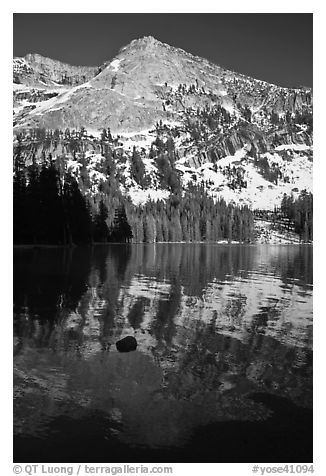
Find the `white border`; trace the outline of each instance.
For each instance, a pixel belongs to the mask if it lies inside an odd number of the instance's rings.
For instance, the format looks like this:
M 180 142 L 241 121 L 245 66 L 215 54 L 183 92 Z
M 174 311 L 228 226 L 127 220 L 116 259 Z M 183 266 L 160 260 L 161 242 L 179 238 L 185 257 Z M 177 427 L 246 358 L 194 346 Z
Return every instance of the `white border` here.
M 99 1 L 86 4 L 58 0 L 49 5 L 43 1 L 15 1 L 2 6 L 0 18 L 1 50 L 1 130 L 2 134 L 1 181 L 2 226 L 1 231 L 2 270 L 1 275 L 1 315 L 4 325 L 0 357 L 2 382 L 1 403 L 2 416 L 1 421 L 1 474 L 12 475 L 12 319 L 12 208 L 11 204 L 12 188 L 12 121 L 12 40 L 13 36 L 12 17 L 14 13 L 189 13 L 314 13 L 314 96 L 315 100 L 314 117 L 315 126 L 314 143 L 314 296 L 314 458 L 315 475 L 326 474 L 324 441 L 325 407 L 324 401 L 325 391 L 324 348 L 325 324 L 326 316 L 323 312 L 323 295 L 325 295 L 325 257 L 326 237 L 324 224 L 326 220 L 325 210 L 326 206 L 324 192 L 326 153 L 323 149 L 325 140 L 326 116 L 325 32 L 326 28 L 325 7 L 321 1 L 283 0 L 276 0 L 272 2 L 244 1 L 213 2 L 201 1 L 191 2 L 184 0 L 161 0 L 160 2 L 138 1 L 115 2 Z M 174 475 L 185 474 L 196 474 L 203 469 L 207 475 L 252 474 L 252 464 L 173 464 Z M 272 462 L 272 466 L 282 466 Z

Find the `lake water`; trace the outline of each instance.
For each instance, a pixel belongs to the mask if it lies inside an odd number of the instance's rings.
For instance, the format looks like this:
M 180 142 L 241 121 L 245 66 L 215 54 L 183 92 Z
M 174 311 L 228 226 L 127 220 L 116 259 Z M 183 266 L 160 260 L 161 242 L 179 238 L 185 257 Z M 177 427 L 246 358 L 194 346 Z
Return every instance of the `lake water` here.
M 312 246 L 183 244 L 86 246 L 73 249 L 14 249 L 14 462 L 20 462 L 283 462 L 311 462 L 312 456 Z M 136 336 L 138 344 L 136 352 L 118 353 L 115 343 L 126 335 Z

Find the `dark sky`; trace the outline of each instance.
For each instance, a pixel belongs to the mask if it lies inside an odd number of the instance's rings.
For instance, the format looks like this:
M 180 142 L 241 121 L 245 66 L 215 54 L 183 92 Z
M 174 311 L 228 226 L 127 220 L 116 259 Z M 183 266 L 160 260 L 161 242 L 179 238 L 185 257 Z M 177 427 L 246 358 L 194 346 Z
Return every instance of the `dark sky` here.
M 140 14 L 115 14 L 109 13 L 95 14 L 34 14 L 14 14 L 14 56 L 23 56 L 28 53 L 37 53 L 75 65 L 98 65 L 115 56 L 120 48 L 136 38 L 151 35 L 161 41 L 181 48 L 193 54 L 204 57 L 220 65 L 235 71 L 284 86 L 312 86 L 313 15 L 296 13 L 288 14 L 224 14 L 220 13 Z

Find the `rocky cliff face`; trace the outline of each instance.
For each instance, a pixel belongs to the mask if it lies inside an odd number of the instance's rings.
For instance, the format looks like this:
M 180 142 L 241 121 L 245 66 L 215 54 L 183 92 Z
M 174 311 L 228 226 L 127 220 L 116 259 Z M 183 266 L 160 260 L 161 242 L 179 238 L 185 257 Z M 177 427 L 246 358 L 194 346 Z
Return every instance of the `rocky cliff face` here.
M 36 54 L 14 59 L 14 132 L 19 133 L 25 129 L 23 145 L 29 161 L 34 153 L 37 159 L 49 153 L 53 157 L 65 158 L 67 168 L 71 163 L 77 172 L 81 160 L 88 160 L 90 169 L 94 170 L 93 157 L 97 154 L 96 163 L 104 163 L 103 150 L 105 140 L 100 139 L 102 129 L 109 128 L 114 138 L 105 145 L 119 152 L 122 161 L 116 167 L 125 167 L 121 177 L 130 182 L 128 188 L 134 202 L 158 195 L 159 174 L 156 158 L 165 153 L 185 188 L 189 182 L 204 185 L 213 196 L 259 208 L 271 208 L 280 203 L 283 194 L 312 189 L 312 91 L 308 88 L 284 88 L 227 70 L 204 59 L 158 41 L 151 36 L 133 41 L 118 52 L 117 56 L 98 67 L 84 67 L 70 66 Z M 134 181 L 131 164 L 133 146 L 139 148 L 150 187 L 145 190 Z M 67 127 L 75 133 L 66 135 Z M 43 133 L 34 132 L 39 128 L 44 129 Z M 45 141 L 45 129 L 48 133 Z
M 98 67 L 94 67 L 74 66 L 60 62 L 61 61 L 51 59 L 38 54 L 27 54 L 24 58 L 15 57 L 13 63 L 13 77 L 14 83 L 32 86 L 43 86 L 64 85 L 75 86 L 84 83 L 96 75 L 98 71 Z

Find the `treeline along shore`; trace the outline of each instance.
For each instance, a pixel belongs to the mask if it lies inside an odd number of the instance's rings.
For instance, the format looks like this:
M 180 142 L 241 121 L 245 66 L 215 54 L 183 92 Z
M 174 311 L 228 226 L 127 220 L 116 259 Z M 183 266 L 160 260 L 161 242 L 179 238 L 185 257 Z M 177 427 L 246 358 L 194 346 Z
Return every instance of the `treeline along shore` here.
M 247 206 L 237 206 L 226 202 L 222 199 L 216 201 L 210 196 L 202 185 L 189 184 L 186 189 L 176 188 L 166 200 L 149 201 L 141 205 L 134 205 L 130 198 L 123 195 L 113 176 L 108 175 L 108 180 L 102 190 L 94 193 L 77 180 L 62 164 L 62 158 L 54 159 L 50 156 L 39 162 L 33 160 L 28 166 L 19 151 L 14 157 L 13 202 L 13 233 L 15 245 L 72 245 L 114 242 L 124 243 L 183 242 L 217 242 L 222 240 L 249 243 L 255 242 L 255 220 L 269 213 L 277 225 L 287 224 L 300 238 L 304 242 L 312 242 L 312 194 L 303 191 L 296 200 L 291 196 L 284 196 L 280 209 L 273 212 L 253 211 Z

